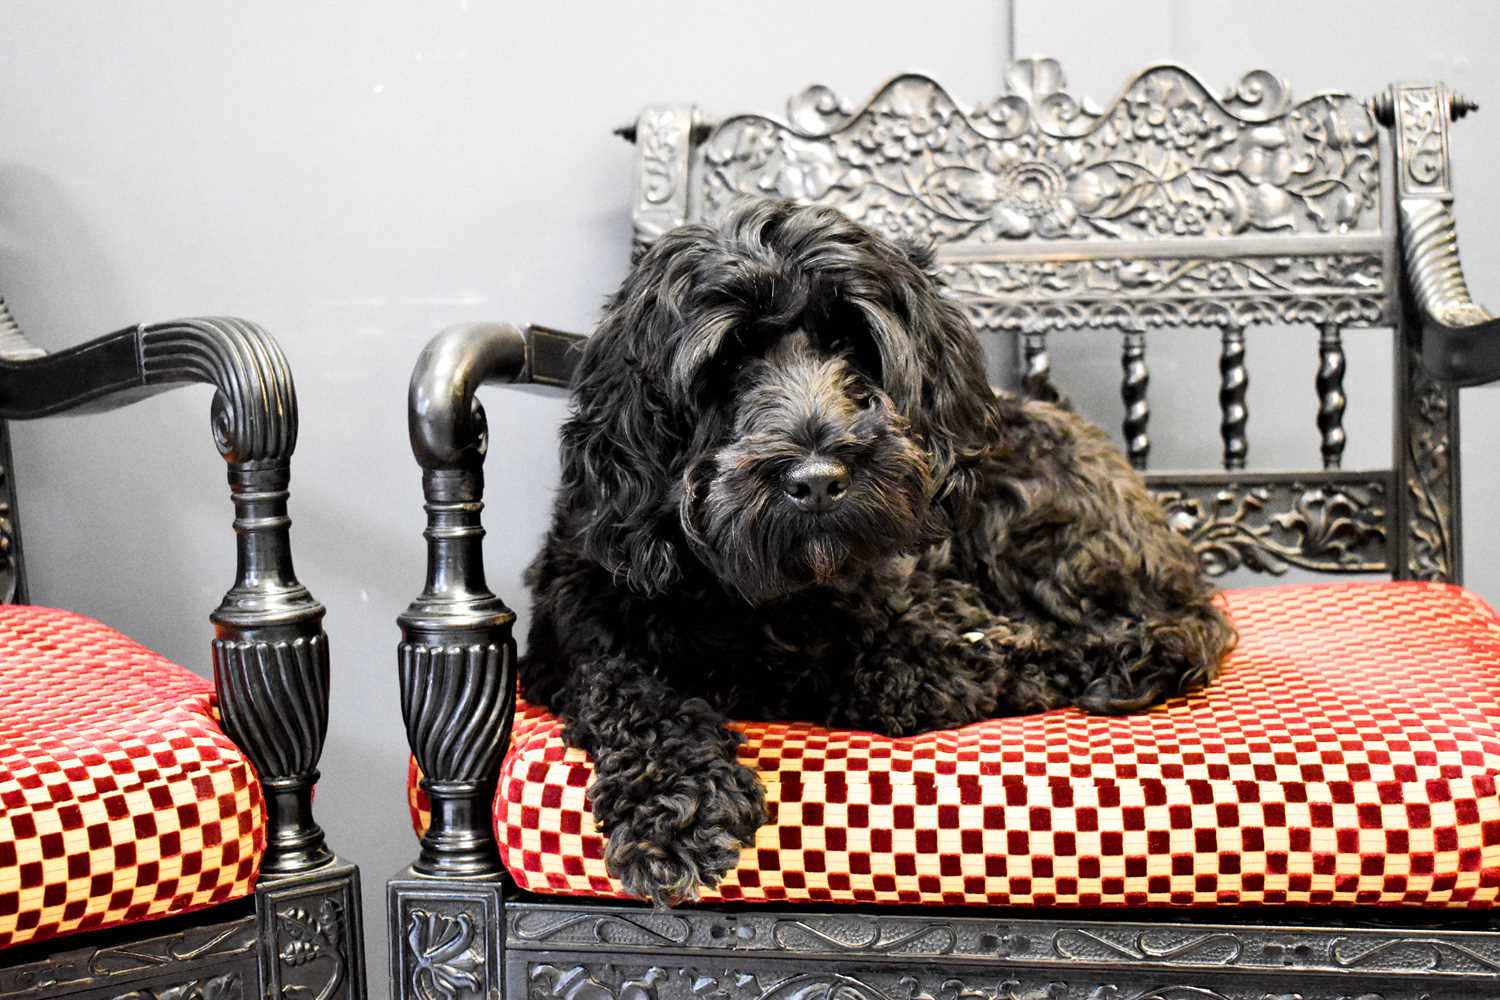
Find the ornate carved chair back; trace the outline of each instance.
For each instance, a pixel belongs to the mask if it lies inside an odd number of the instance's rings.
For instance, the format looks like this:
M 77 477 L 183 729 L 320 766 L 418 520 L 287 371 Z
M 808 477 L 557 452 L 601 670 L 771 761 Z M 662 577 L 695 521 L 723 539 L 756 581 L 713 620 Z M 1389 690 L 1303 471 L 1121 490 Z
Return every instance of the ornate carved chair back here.
M 1146 471 L 1150 454 L 1147 329 L 1206 326 L 1220 335 L 1221 472 L 1148 476 L 1180 528 L 1192 536 L 1209 571 L 1389 572 L 1396 577 L 1459 579 L 1456 384 L 1476 380 L 1500 348 L 1477 345 L 1471 329 L 1494 321 L 1468 299 L 1454 245 L 1447 149 L 1448 125 L 1474 106 L 1441 85 L 1399 85 L 1369 101 L 1334 92 L 1295 101 L 1285 83 L 1263 71 L 1252 72 L 1220 98 L 1180 66 L 1145 69 L 1104 108 L 1070 95 L 1057 62 L 1039 58 L 1012 64 L 1004 96 L 965 108 L 927 76 L 897 76 L 856 110 L 816 85 L 789 102 L 786 120 L 745 113 L 710 123 L 692 106 L 650 107 L 623 133 L 637 143 L 638 175 L 633 212 L 637 247 L 685 220 L 715 220 L 742 198 L 772 195 L 832 205 L 891 237 L 933 246 L 942 277 L 982 331 L 1019 335 L 1022 382 L 1034 392 L 1049 383 L 1048 334 L 1062 329 L 1113 329 L 1120 336 L 1124 443 L 1133 464 Z M 1319 332 L 1315 384 L 1321 469 L 1248 473 L 1246 331 L 1271 322 L 1305 325 Z M 1398 425 L 1390 468 L 1344 470 L 1344 330 L 1371 326 L 1396 327 L 1395 397 Z

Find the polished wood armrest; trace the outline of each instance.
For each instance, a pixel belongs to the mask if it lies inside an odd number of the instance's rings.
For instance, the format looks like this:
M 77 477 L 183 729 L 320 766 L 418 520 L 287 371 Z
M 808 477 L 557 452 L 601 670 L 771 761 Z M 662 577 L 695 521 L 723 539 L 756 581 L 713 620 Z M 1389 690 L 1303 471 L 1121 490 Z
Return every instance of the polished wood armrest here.
M 235 318 L 188 319 L 129 327 L 50 355 L 28 343 L 0 303 L 0 419 L 20 420 L 112 409 L 181 385 L 202 383 L 214 386 L 210 429 L 216 446 L 227 462 L 237 544 L 236 581 L 210 616 L 215 628 L 213 666 L 224 730 L 252 761 L 266 794 L 270 828 L 262 872 L 273 875 L 307 871 L 334 860 L 312 815 L 311 797 L 327 727 L 329 678 L 327 637 L 322 627 L 324 608 L 294 576 L 287 511 L 290 462 L 297 436 L 296 394 L 289 366 L 275 339 L 255 324 Z

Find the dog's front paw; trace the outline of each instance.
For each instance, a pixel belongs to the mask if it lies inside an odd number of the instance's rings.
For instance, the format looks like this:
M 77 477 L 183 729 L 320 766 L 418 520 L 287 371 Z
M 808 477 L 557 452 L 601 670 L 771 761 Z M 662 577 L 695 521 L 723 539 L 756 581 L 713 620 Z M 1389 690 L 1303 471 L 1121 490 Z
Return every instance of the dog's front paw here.
M 688 781 L 680 774 L 669 788 L 659 788 L 638 797 L 635 807 L 610 824 L 605 860 L 608 871 L 630 893 L 664 907 L 697 900 L 702 890 L 714 888 L 738 863 L 742 847 L 753 842 L 756 830 L 767 820 L 764 794 L 755 772 L 737 763 L 726 763 Z

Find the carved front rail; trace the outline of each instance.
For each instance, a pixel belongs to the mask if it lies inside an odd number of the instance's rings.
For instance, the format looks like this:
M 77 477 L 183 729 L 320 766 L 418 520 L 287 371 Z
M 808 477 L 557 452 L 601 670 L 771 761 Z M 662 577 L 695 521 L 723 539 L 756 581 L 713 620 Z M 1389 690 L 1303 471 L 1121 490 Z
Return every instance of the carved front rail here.
M 287 506 L 290 461 L 297 438 L 297 406 L 290 368 L 275 341 L 257 325 L 234 318 L 204 318 L 130 327 L 49 356 L 29 346 L 16 328 L 8 330 L 0 354 L 0 419 L 31 419 L 57 413 L 106 411 L 187 383 L 204 383 L 215 387 L 210 424 L 216 446 L 227 462 L 237 544 L 236 581 L 210 616 L 215 628 L 213 665 L 224 729 L 254 765 L 266 795 L 270 833 L 261 871 L 279 875 L 310 871 L 333 860 L 313 816 L 311 800 L 327 726 L 329 682 L 328 643 L 321 625 L 325 610 L 296 578 L 291 555 Z

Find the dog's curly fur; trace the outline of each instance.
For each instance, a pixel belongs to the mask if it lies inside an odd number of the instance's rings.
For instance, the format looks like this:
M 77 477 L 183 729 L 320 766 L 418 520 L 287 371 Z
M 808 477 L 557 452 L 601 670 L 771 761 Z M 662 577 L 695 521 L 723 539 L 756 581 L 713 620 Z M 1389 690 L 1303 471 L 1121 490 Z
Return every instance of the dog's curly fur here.
M 568 741 L 593 755 L 592 812 L 608 836 L 607 867 L 631 892 L 663 904 L 689 899 L 724 876 L 768 816 L 756 774 L 736 761 L 738 738 L 725 719 L 800 719 L 900 736 L 1069 704 L 1094 712 L 1129 712 L 1209 680 L 1234 639 L 1189 548 L 1104 433 L 1060 404 L 993 393 L 985 381 L 980 343 L 959 307 L 942 294 L 925 254 L 903 249 L 830 210 L 770 201 L 746 206 L 720 227 L 686 226 L 664 235 L 645 253 L 608 306 L 575 374 L 573 411 L 562 432 L 563 480 L 550 533 L 529 572 L 535 610 L 521 678 L 525 696 L 560 713 Z M 809 459 L 842 471 L 845 492 L 821 511 L 804 509 L 787 477 Z

